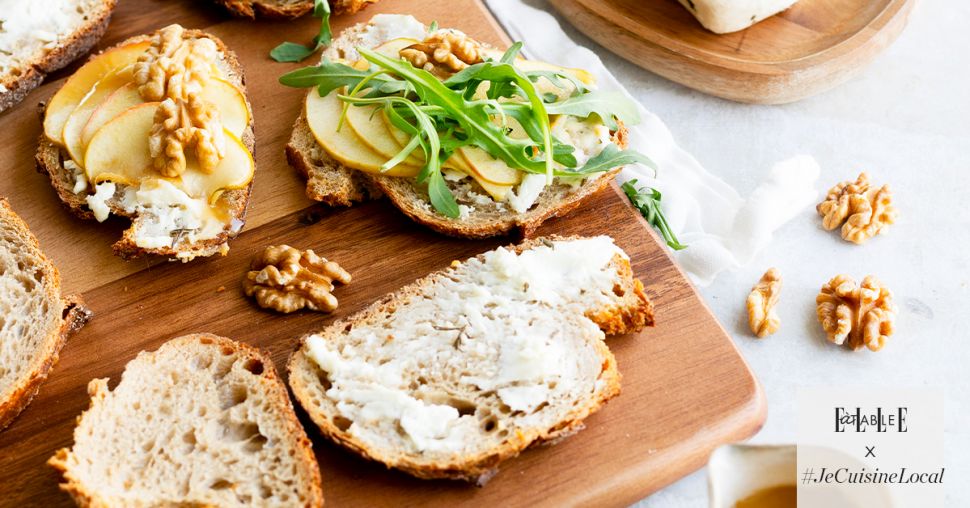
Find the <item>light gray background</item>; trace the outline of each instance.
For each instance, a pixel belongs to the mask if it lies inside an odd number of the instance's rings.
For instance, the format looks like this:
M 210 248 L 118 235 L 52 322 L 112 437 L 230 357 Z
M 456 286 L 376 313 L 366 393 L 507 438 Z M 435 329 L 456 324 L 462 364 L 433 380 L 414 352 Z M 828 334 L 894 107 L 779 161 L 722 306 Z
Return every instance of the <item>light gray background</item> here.
M 901 217 L 889 233 L 860 247 L 842 241 L 837 233 L 824 231 L 813 208 L 805 210 L 777 233 L 773 241 L 751 264 L 734 273 L 725 273 L 701 292 L 756 373 L 767 394 L 769 411 L 765 426 L 752 443 L 794 443 L 797 393 L 799 386 L 831 386 L 938 387 L 945 390 L 947 506 L 970 506 L 970 317 L 970 31 L 970 3 L 959 0 L 924 0 L 916 5 L 907 29 L 887 51 L 850 81 L 829 92 L 794 104 L 779 106 L 742 105 L 704 95 L 668 81 L 617 58 L 561 20 L 568 34 L 577 42 L 598 51 L 608 67 L 644 105 L 665 120 L 678 142 L 708 168 L 746 195 L 754 189 L 773 163 L 798 153 L 812 154 L 822 166 L 819 192 L 866 169 L 876 183 L 890 183 Z M 816 320 L 814 300 L 820 286 L 840 271 L 858 279 L 873 273 L 893 290 L 900 309 L 895 336 L 880 353 L 846 351 L 827 342 Z M 783 327 L 776 335 L 757 341 L 747 329 L 743 299 L 767 267 L 776 266 L 783 275 L 784 286 L 779 307 Z M 641 508 L 706 507 L 706 471 L 700 470 L 637 504 Z M 553 12 L 546 0 L 527 0 L 532 5 Z

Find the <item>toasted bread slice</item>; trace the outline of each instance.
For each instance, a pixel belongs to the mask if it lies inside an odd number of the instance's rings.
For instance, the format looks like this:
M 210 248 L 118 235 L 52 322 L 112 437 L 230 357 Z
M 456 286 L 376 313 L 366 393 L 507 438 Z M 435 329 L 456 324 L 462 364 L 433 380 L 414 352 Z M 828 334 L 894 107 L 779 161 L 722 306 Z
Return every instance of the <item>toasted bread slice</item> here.
M 564 437 L 581 429 L 585 418 L 619 393 L 620 377 L 614 358 L 603 341 L 605 334 L 629 333 L 653 324 L 652 308 L 624 253 L 607 237 L 583 238 L 539 238 L 514 248 L 497 249 L 430 275 L 386 297 L 361 312 L 304 337 L 289 362 L 289 382 L 294 394 L 324 435 L 354 452 L 421 478 L 450 478 L 483 483 L 497 470 L 498 464 L 532 445 Z
M 46 75 L 66 66 L 91 49 L 100 40 L 107 27 L 118 0 L 73 0 L 59 7 L 28 1 L 8 3 L 0 14 L 0 25 L 4 25 L 0 37 L 0 113 L 22 101 L 27 94 L 41 83 Z
M 91 315 L 78 296 L 62 297 L 59 272 L 41 250 L 36 239 L 22 220 L 13 212 L 5 198 L 0 198 L 0 304 L 2 308 L 0 315 L 0 431 L 4 428 L 29 404 L 58 358 L 59 352 L 70 334 L 80 329 Z
M 304 15 L 312 11 L 314 7 L 314 0 L 214 0 L 235 15 L 250 18 L 293 19 Z M 355 13 L 372 3 L 376 3 L 379 0 L 329 0 L 332 13 L 338 15 Z
M 547 219 L 566 214 L 574 209 L 587 197 L 605 187 L 622 168 L 618 168 L 589 178 L 579 185 L 571 185 L 558 181 L 544 188 L 532 206 L 523 211 L 516 211 L 506 203 L 497 203 L 488 198 L 486 192 L 469 179 L 458 182 L 446 182 L 464 211 L 458 219 L 449 218 L 435 211 L 431 206 L 426 187 L 418 184 L 415 179 L 371 174 L 347 168 L 331 157 L 316 141 L 303 112 L 296 121 L 286 151 L 287 159 L 291 165 L 307 178 L 307 197 L 334 206 L 349 206 L 354 203 L 386 195 L 394 204 L 413 220 L 443 234 L 466 238 L 482 238 L 514 233 L 522 237 L 528 237 Z M 361 23 L 343 32 L 325 52 L 324 58 L 353 60 L 358 58 L 356 48 L 360 46 L 375 46 L 399 35 L 380 33 L 384 38 L 368 32 L 368 23 Z M 626 129 L 621 123 L 619 129 L 612 134 L 612 141 L 622 148 L 626 147 Z
M 62 448 L 48 462 L 64 476 L 62 487 L 82 506 L 323 506 L 319 469 L 309 441 L 295 415 L 285 387 L 277 375 L 270 358 L 253 347 L 210 334 L 195 334 L 172 339 L 153 352 L 142 352 L 128 364 L 116 388 L 108 390 L 108 379 L 93 379 L 87 388 L 92 398 L 90 408 L 79 416 L 72 449 Z
M 114 195 L 105 202 L 112 214 L 131 219 L 131 227 L 124 232 L 122 238 L 112 246 L 115 254 L 127 259 L 149 254 L 173 257 L 186 261 L 203 256 L 209 256 L 226 250 L 228 241 L 240 232 L 245 223 L 245 218 L 252 187 L 252 181 L 247 188 L 224 191 L 220 199 L 225 199 L 228 205 L 228 219 L 222 232 L 217 237 L 195 242 L 187 242 L 175 237 L 171 245 L 160 247 L 147 248 L 137 245 L 136 238 L 139 232 L 151 228 L 159 218 L 126 211 L 122 203 L 127 185 L 117 183 Z M 80 218 L 93 219 L 94 215 L 86 200 L 87 192 L 74 192 L 78 176 L 68 166 L 72 161 L 67 151 L 42 134 L 39 139 L 37 152 L 35 156 L 37 170 L 48 175 L 58 196 L 70 211 Z M 219 39 L 212 35 L 198 30 L 184 30 L 184 38 L 208 38 L 216 43 L 221 58 L 217 64 L 227 80 L 245 93 L 245 79 L 243 69 L 235 54 Z M 240 139 L 255 158 L 255 142 L 253 118 L 251 113 L 249 123 Z M 131 38 L 119 44 L 121 46 L 149 39 L 150 34 Z M 252 112 L 252 107 L 247 98 L 247 108 Z

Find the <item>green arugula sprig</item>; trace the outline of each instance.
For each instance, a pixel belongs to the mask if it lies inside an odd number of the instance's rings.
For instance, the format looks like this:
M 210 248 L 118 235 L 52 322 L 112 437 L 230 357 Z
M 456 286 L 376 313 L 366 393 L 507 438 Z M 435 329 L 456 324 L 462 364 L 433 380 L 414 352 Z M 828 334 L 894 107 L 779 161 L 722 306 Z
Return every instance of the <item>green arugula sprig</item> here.
M 300 44 L 289 42 L 284 42 L 273 49 L 270 53 L 271 58 L 278 62 L 298 62 L 303 60 L 313 54 L 322 47 L 327 46 L 332 42 L 332 35 L 329 21 L 331 12 L 328 0 L 315 0 L 314 7 L 313 16 L 321 18 L 321 29 L 308 47 Z
M 646 187 L 636 188 L 637 180 L 633 179 L 625 183 L 621 187 L 634 206 L 639 210 L 648 223 L 659 231 L 670 249 L 681 250 L 688 247 L 680 243 L 670 228 L 660 206 L 662 195 L 657 189 Z
M 639 121 L 635 107 L 623 96 L 597 93 L 566 73 L 554 71 L 523 71 L 514 65 L 522 46 L 517 42 L 497 60 L 488 60 L 468 67 L 443 81 L 427 71 L 415 67 L 403 59 L 395 59 L 361 47 L 357 50 L 372 67 L 366 71 L 330 61 L 288 73 L 279 79 L 283 85 L 304 88 L 315 87 L 321 97 L 342 89 L 338 98 L 348 107 L 377 107 L 393 125 L 411 137 L 405 147 L 381 167 L 386 171 L 407 159 L 416 149 L 423 151 L 425 163 L 417 177 L 418 183 L 427 183 L 431 205 L 445 216 L 457 218 L 460 210 L 442 175 L 442 164 L 457 148 L 474 145 L 511 167 L 526 172 L 546 175 L 548 182 L 554 177 L 580 177 L 603 172 L 626 164 L 639 163 L 654 167 L 649 159 L 635 151 L 621 150 L 612 143 L 578 169 L 573 147 L 558 140 L 551 133 L 550 114 L 570 115 L 585 118 L 595 115 L 614 130 L 619 119 L 631 125 Z M 544 78 L 556 87 L 571 92 L 562 100 L 555 94 L 540 95 L 534 84 Z M 510 119 L 514 119 L 526 134 L 527 138 L 510 137 Z M 484 97 L 478 92 L 485 84 Z

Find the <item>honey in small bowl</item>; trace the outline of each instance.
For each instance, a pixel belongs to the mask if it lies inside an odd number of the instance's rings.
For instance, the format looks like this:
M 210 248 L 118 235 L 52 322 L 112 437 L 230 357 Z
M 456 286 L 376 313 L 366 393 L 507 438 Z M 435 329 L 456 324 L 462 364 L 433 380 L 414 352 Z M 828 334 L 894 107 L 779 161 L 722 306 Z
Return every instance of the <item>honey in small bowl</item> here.
M 797 487 L 793 484 L 787 484 L 785 485 L 778 485 L 758 490 L 746 497 L 736 502 L 735 508 L 797 508 Z

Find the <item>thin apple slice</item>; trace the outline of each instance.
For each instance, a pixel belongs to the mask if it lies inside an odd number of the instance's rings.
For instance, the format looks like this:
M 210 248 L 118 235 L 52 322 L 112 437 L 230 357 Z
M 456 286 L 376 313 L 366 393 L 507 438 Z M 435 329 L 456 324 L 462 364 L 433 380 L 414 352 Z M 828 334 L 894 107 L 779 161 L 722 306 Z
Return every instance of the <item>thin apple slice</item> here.
M 152 171 L 152 160 L 149 149 L 149 139 L 155 112 L 160 103 L 152 102 L 138 105 L 130 108 L 110 121 L 97 131 L 88 145 L 84 157 L 86 161 L 85 172 L 88 180 L 96 184 L 105 180 L 128 185 L 135 185 Z
M 150 45 L 150 41 L 144 40 L 110 49 L 94 57 L 76 71 L 54 95 L 47 104 L 44 122 L 44 131 L 49 140 L 60 144 L 64 143 L 62 137 L 64 126 L 74 109 L 103 77 L 113 70 L 135 63 Z
M 403 38 L 396 38 L 386 42 L 376 47 L 375 51 L 380 54 L 386 56 L 396 59 L 400 58 L 400 51 L 412 45 L 420 43 L 418 40 L 411 38 Z
M 383 120 L 389 134 L 399 147 L 400 149 L 406 146 L 411 140 L 410 136 L 392 124 L 385 113 L 383 116 Z M 425 166 L 425 156 L 421 149 L 413 151 L 406 161 L 409 164 L 421 167 Z M 442 164 L 445 167 L 464 171 L 466 166 L 457 154 L 454 154 Z
M 305 102 L 305 113 L 309 127 L 316 140 L 326 152 L 343 165 L 362 171 L 390 176 L 414 177 L 421 171 L 417 167 L 400 164 L 385 172 L 381 172 L 380 167 L 389 159 L 374 151 L 363 142 L 350 127 L 345 125 L 338 131 L 337 125 L 342 112 L 343 104 L 334 92 L 322 97 L 312 89 L 307 95 Z
M 93 136 L 85 154 L 87 165 L 85 169 L 88 179 L 95 183 L 110 181 L 134 186 L 148 178 L 161 178 L 152 168 L 152 161 L 149 150 L 149 137 L 158 103 L 144 103 L 131 108 L 107 123 Z M 199 170 L 193 157 L 187 158 L 187 168 L 181 177 L 166 179 L 193 197 L 207 197 L 212 201 L 225 189 L 245 188 L 252 179 L 255 167 L 251 154 L 237 137 L 226 129 L 226 155 L 210 174 Z
M 95 84 L 88 95 L 81 101 L 70 115 L 65 123 L 61 138 L 64 146 L 74 161 L 83 167 L 84 146 L 82 142 L 82 131 L 96 110 L 116 91 L 130 82 L 132 78 L 133 66 L 129 65 L 109 72 Z
M 242 136 L 251 119 L 245 96 L 238 87 L 220 78 L 213 78 L 208 81 L 201 94 L 202 98 L 212 103 L 220 115 L 220 119 L 224 128 L 238 137 Z
M 385 125 L 388 134 L 391 138 L 398 146 L 399 150 L 406 146 L 411 141 L 411 136 L 394 126 L 384 112 L 380 116 Z M 419 167 L 423 167 L 425 163 L 424 153 L 420 150 L 415 150 L 408 159 L 408 162 Z
M 139 93 L 137 87 L 134 83 L 127 83 L 110 94 L 91 115 L 81 132 L 80 142 L 82 147 L 82 153 L 89 144 L 91 139 L 101 127 L 125 111 L 144 102 Z
M 500 185 L 517 185 L 521 180 L 521 172 L 511 168 L 503 161 L 496 159 L 480 148 L 471 146 L 467 146 L 458 149 L 457 151 L 474 173 L 489 182 Z
M 448 159 L 448 166 L 470 176 L 474 180 L 497 202 L 504 201 L 507 194 L 514 186 L 506 184 L 495 184 L 484 179 L 467 163 L 463 157 L 456 153 Z
M 484 179 L 473 170 L 458 151 L 457 151 L 443 163 L 444 167 L 456 170 L 470 176 L 495 200 L 499 202 L 504 201 L 505 197 L 514 185 L 506 184 L 497 184 Z M 405 133 L 391 124 L 389 120 L 384 114 L 384 119 L 387 128 L 391 136 L 397 143 L 402 148 L 410 141 L 410 137 Z M 424 158 L 421 152 L 417 151 L 408 159 L 409 163 L 413 158 L 420 157 L 416 165 L 423 168 L 424 162 Z
M 208 196 L 210 203 L 215 202 L 223 191 L 246 188 L 253 179 L 255 168 L 255 163 L 252 155 L 241 140 L 225 128 L 226 144 L 226 151 L 224 157 L 211 173 L 200 171 L 194 157 L 187 160 L 187 169 L 181 176 L 178 186 L 194 197 Z
M 352 106 L 347 109 L 346 123 L 362 141 L 372 150 L 388 160 L 397 155 L 403 147 L 397 143 L 396 139 L 392 137 L 383 120 L 383 112 L 378 110 L 377 106 L 358 107 Z M 413 154 L 404 162 L 410 165 L 423 166 L 423 157 L 419 161 Z
M 241 137 L 250 120 L 250 114 L 243 94 L 235 85 L 218 78 L 209 81 L 202 94 L 205 99 L 211 102 L 219 113 L 224 128 L 237 137 Z M 83 152 L 98 129 L 117 116 L 132 107 L 144 102 L 139 93 L 136 84 L 129 82 L 108 96 L 101 105 L 97 107 L 82 130 L 80 144 Z

